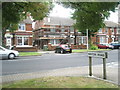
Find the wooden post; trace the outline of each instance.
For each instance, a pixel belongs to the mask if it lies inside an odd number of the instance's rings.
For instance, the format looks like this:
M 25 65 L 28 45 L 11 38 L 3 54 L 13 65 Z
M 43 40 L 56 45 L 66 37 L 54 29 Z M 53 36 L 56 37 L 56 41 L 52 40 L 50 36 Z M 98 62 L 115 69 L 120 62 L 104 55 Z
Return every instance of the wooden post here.
M 92 57 L 89 57 L 89 75 L 92 76 Z
M 103 79 L 106 79 L 106 58 L 103 58 Z

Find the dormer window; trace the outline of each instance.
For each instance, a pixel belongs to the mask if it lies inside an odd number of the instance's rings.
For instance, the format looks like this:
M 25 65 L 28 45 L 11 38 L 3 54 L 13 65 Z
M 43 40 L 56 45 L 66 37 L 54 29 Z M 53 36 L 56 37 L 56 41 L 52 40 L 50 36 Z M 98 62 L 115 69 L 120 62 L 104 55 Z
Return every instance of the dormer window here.
M 19 24 L 18 29 L 20 31 L 25 31 L 25 24 Z

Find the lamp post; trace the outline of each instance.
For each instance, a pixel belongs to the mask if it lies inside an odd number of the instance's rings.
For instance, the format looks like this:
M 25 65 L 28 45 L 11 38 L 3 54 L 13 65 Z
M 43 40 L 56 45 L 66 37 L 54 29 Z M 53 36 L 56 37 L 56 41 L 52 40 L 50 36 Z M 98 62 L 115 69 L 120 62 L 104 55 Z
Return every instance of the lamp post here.
M 88 46 L 88 29 L 86 30 L 87 36 L 87 51 L 89 47 Z

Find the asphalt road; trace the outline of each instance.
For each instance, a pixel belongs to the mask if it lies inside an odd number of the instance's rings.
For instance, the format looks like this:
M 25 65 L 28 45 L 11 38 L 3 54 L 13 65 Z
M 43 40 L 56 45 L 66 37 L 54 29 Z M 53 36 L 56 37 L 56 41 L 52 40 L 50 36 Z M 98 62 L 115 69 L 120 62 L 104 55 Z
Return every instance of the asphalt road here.
M 89 65 L 87 53 L 74 53 L 70 54 L 45 54 L 41 56 L 37 56 L 21 57 L 16 58 L 18 59 L 10 60 L 3 60 L 2 63 L 2 75 L 9 75 L 13 74 L 28 73 L 35 72 L 46 71 L 56 69 L 71 67 L 76 67 L 87 66 Z M 111 66 L 114 63 L 118 63 L 118 50 L 113 50 L 109 51 L 106 52 L 108 52 L 108 56 L 107 63 L 112 63 Z M 97 65 L 102 64 L 102 59 L 100 58 L 93 58 L 93 65 Z

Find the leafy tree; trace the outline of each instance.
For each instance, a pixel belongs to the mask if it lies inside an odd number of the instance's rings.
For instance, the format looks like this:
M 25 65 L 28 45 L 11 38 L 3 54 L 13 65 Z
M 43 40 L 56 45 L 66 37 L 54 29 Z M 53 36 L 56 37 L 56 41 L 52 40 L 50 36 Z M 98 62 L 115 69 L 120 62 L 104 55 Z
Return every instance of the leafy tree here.
M 76 19 L 75 28 L 76 28 L 81 32 L 84 34 L 86 34 L 86 29 L 90 30 L 89 31 L 89 38 L 90 36 L 90 35 L 98 31 L 100 27 L 101 28 L 105 26 L 104 22 L 105 18 L 108 18 L 110 14 L 110 11 L 114 11 L 113 12 L 115 11 L 115 7 L 119 6 L 118 5 L 118 3 L 116 2 L 62 2 L 62 5 L 67 8 L 69 7 L 73 9 L 76 12 L 74 12 L 72 17 L 75 21 Z
M 52 3 L 48 2 L 3 2 L 2 5 L 2 25 L 3 29 L 9 28 L 9 29 L 15 25 L 15 27 L 17 23 L 20 23 L 18 22 L 26 18 L 26 15 L 28 12 L 31 13 L 31 17 L 32 15 L 34 19 L 41 20 L 49 14 L 49 12 L 52 8 Z
M 27 2 L 2 2 L 2 42 L 4 41 L 4 37 L 6 30 L 7 29 L 8 29 L 12 32 L 17 29 L 19 21 L 20 21 L 26 18 L 26 14 L 29 13 L 30 13 L 33 18 L 33 19 L 37 20 L 41 20 L 49 14 L 49 12 L 53 7 L 52 3 L 50 2 L 29 2 L 25 1 Z

